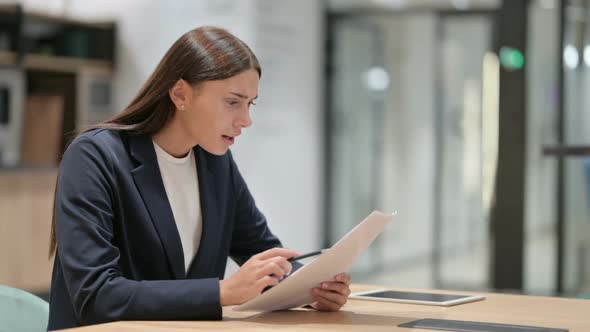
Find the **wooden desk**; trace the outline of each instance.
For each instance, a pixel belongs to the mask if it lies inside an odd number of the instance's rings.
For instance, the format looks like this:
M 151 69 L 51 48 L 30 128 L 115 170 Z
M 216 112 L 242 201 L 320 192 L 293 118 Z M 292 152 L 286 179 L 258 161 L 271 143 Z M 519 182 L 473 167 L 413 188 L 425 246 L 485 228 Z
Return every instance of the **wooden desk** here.
M 568 329 L 572 332 L 590 332 L 590 300 L 491 294 L 486 294 L 486 300 L 449 307 L 443 307 L 351 300 L 346 304 L 340 312 L 332 313 L 319 312 L 303 309 L 269 313 L 256 313 L 234 312 L 229 308 L 224 308 L 224 321 L 131 321 L 110 323 L 69 330 L 70 331 L 87 332 L 104 331 L 108 332 L 171 331 L 235 330 L 240 331 L 376 331 L 400 331 L 404 332 L 433 330 L 401 328 L 396 325 L 421 318 L 433 318 L 457 320 L 467 320 L 498 323 L 563 328 Z M 352 292 L 383 288 L 373 286 L 353 285 Z M 454 293 L 469 294 L 465 292 L 452 292 Z

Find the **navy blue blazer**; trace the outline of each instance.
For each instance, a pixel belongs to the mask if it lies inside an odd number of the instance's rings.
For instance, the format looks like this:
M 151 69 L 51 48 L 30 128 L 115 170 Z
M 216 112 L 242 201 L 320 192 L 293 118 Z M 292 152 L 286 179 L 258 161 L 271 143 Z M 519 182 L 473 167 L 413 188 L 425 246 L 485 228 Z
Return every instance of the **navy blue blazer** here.
M 223 278 L 228 256 L 241 265 L 253 255 L 281 244 L 268 228 L 265 218 L 258 209 L 230 153 L 220 156 L 211 155 L 199 147 L 194 148 L 197 165 L 203 222 L 203 230 L 199 249 L 186 274 L 181 242 L 160 174 L 152 139 L 148 136 L 130 136 L 122 132 L 101 129 L 88 132 L 77 138 L 68 148 L 61 163 L 57 186 L 55 210 L 57 250 L 52 277 L 48 329 L 53 330 L 119 320 L 177 320 L 222 319 L 218 281 Z

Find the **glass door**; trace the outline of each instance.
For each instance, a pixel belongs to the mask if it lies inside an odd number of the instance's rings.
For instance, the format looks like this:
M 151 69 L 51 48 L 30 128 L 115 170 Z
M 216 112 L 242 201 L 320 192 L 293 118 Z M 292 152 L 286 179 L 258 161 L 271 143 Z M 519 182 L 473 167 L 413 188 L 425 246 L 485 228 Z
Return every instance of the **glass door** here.
M 442 288 L 467 289 L 482 289 L 488 286 L 489 244 L 489 218 L 497 155 L 498 110 L 493 101 L 497 96 L 498 76 L 497 57 L 493 54 L 492 35 L 493 20 L 490 14 L 455 13 L 440 15 L 438 22 L 438 53 L 435 59 L 438 70 L 437 90 L 438 98 L 435 108 L 437 166 L 435 180 L 436 206 L 433 221 L 434 245 L 433 258 L 435 286 Z

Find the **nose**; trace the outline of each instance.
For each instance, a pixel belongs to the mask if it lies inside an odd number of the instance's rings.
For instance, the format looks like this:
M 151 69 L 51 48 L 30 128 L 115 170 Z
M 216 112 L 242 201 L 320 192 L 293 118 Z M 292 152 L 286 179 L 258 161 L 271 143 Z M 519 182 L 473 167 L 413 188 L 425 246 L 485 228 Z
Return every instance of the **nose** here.
M 239 128 L 246 128 L 251 126 L 252 125 L 252 121 L 250 116 L 250 112 L 249 108 L 244 109 L 246 110 L 241 111 L 235 121 L 234 125 Z

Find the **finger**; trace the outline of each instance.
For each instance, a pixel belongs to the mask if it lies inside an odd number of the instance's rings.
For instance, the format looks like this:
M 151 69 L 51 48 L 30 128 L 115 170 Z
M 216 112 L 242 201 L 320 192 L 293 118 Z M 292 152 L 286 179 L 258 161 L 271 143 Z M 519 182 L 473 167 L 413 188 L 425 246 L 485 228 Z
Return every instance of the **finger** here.
M 343 305 L 321 296 L 322 295 L 314 295 L 314 296 L 316 300 L 315 305 L 314 307 L 319 310 L 324 311 L 338 311 Z
M 311 307 L 316 310 L 321 311 L 336 311 L 340 308 L 336 309 L 333 303 L 331 304 L 327 304 L 326 302 L 318 300 L 318 301 L 315 302 L 311 304 Z
M 334 312 L 339 311 L 342 307 L 342 306 L 336 303 L 323 299 L 319 299 L 317 302 L 319 308 L 322 308 L 318 310 L 325 311 Z
M 340 282 L 322 282 L 320 285 L 321 289 L 328 291 L 331 291 L 339 293 L 347 297 L 350 295 L 350 289 L 348 285 L 344 283 Z
M 291 263 L 287 261 L 288 260 L 283 257 L 275 257 L 268 259 L 264 262 L 273 262 L 277 264 L 285 271 L 285 275 L 289 275 L 292 270 L 292 266 Z
M 285 248 L 273 248 L 268 250 L 267 250 L 254 256 L 255 257 L 261 260 L 265 260 L 273 257 L 280 256 L 288 259 L 289 258 L 301 255 L 299 253 L 293 250 Z
M 334 279 L 339 282 L 342 282 L 348 285 L 351 283 L 351 278 L 349 274 L 347 273 L 343 273 L 336 275 Z
M 284 277 L 285 273 L 285 271 L 276 263 L 272 262 L 268 262 L 263 265 L 258 271 L 257 276 L 256 274 L 257 279 L 263 278 L 265 276 L 269 276 L 273 275 L 280 280 Z
M 279 282 L 276 278 L 269 276 L 265 276 L 257 281 L 257 287 L 260 293 L 264 288 L 271 286 L 271 287 L 276 286 Z
M 339 293 L 330 291 L 326 291 L 318 288 L 314 288 L 312 292 L 313 296 L 314 294 L 318 300 L 323 299 L 332 302 L 336 303 L 341 306 L 345 304 L 347 301 L 347 296 L 345 296 Z

